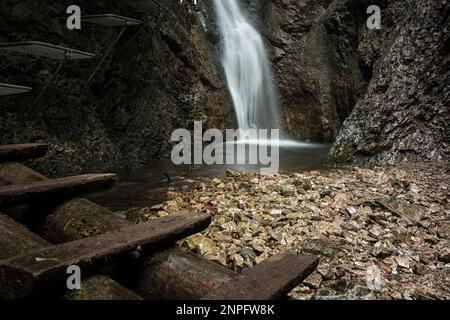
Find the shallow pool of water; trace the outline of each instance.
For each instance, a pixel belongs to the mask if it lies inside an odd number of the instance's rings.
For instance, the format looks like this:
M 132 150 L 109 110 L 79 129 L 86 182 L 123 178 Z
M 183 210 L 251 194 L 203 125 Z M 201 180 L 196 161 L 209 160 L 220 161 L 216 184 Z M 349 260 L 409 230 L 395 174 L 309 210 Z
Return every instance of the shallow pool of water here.
M 152 160 L 146 166 L 130 172 L 119 173 L 119 182 L 110 190 L 90 195 L 87 198 L 114 211 L 119 211 L 134 207 L 145 207 L 160 203 L 167 200 L 167 191 L 175 191 L 188 190 L 195 185 L 196 181 L 225 176 L 227 169 L 244 172 L 259 172 L 261 166 L 255 165 L 175 165 L 169 160 Z M 280 146 L 280 173 L 302 172 L 308 170 L 320 169 L 325 167 L 326 157 L 330 146 L 325 144 L 312 144 L 300 143 L 298 144 Z

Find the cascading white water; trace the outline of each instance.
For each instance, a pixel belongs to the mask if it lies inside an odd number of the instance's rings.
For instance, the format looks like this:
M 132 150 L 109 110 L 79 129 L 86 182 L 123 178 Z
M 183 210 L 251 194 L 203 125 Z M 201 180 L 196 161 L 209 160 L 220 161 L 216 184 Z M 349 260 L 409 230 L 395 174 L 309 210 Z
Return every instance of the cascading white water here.
M 263 39 L 256 29 L 252 26 L 243 12 L 237 0 L 214 0 L 218 24 L 223 40 L 223 53 L 222 60 L 227 82 L 232 98 L 239 128 L 244 129 L 279 129 L 278 123 L 278 103 L 276 91 L 273 84 L 271 69 Z

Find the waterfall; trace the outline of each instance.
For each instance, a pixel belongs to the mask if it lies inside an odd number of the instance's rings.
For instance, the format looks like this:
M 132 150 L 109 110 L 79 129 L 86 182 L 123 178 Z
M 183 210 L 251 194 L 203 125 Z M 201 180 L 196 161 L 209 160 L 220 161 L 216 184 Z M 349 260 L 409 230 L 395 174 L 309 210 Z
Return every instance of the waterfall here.
M 239 128 L 244 129 L 278 129 L 278 104 L 277 93 L 273 83 L 270 63 L 262 37 L 257 30 L 253 27 L 244 13 L 237 0 L 214 0 L 218 24 L 223 41 L 223 49 L 222 62 L 228 86 L 233 102 Z

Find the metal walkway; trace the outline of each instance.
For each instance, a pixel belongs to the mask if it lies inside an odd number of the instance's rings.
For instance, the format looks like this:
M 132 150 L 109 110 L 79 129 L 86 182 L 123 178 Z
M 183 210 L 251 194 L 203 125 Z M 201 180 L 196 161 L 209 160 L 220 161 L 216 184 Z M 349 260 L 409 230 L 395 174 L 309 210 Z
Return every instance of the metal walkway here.
M 26 41 L 22 42 L 4 43 L 0 44 L 0 50 L 10 51 L 25 54 L 47 58 L 60 61 L 60 62 L 55 72 L 50 76 L 42 89 L 31 106 L 34 107 L 46 91 L 57 75 L 66 61 L 69 60 L 84 60 L 92 58 L 96 56 L 93 54 L 74 49 L 47 43 L 34 41 Z
M 85 84 L 82 91 L 85 92 L 90 82 L 98 71 L 107 58 L 111 53 L 114 47 L 120 39 L 128 27 L 133 26 L 141 25 L 142 21 L 135 19 L 121 16 L 113 14 L 100 14 L 96 15 L 81 16 L 81 20 L 82 22 L 94 24 L 99 26 L 108 27 L 123 27 L 115 39 L 107 49 L 104 55 L 91 74 Z

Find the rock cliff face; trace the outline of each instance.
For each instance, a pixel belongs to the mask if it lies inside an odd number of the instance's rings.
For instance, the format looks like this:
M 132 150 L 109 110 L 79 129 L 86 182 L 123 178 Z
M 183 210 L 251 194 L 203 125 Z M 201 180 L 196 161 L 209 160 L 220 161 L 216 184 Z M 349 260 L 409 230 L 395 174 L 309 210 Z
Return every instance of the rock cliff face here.
M 316 141 L 335 142 L 330 155 L 331 160 L 346 162 L 388 163 L 416 159 L 437 159 L 449 156 L 449 4 L 447 0 L 425 1 L 411 0 L 407 1 L 389 0 L 376 1 L 336 0 L 288 0 L 256 1 L 261 11 L 268 41 L 272 46 L 274 67 L 279 87 L 286 132 L 296 138 Z M 382 30 L 370 30 L 366 29 L 367 7 L 374 3 L 382 9 Z
M 344 124 L 330 154 L 331 158 L 338 161 L 361 161 L 373 163 L 393 163 L 407 160 L 448 158 L 450 141 L 449 131 L 450 117 L 450 39 L 449 35 L 450 27 L 449 17 L 450 7 L 448 1 L 442 0 L 429 1 L 417 0 L 403 3 L 403 13 L 393 25 L 389 36 L 375 49 L 378 57 L 373 67 L 373 74 L 368 88 L 364 95 L 357 103 L 353 111 Z
M 266 34 L 269 42 L 272 46 L 274 68 L 279 87 L 286 133 L 294 138 L 319 142 L 333 142 L 338 133 L 341 125 L 352 109 L 358 96 L 367 84 L 367 77 L 360 66 L 357 49 L 365 26 L 365 7 L 363 2 L 359 1 L 276 0 L 272 2 L 265 2 L 264 18 L 267 29 Z
M 0 3 L 0 42 L 35 40 L 61 45 L 97 54 L 97 60 L 79 62 L 71 61 L 67 62 L 54 82 L 35 108 L 31 108 L 31 103 L 57 65 L 56 61 L 24 55 L 0 53 L 0 82 L 27 85 L 34 89 L 31 94 L 6 97 L 1 97 L 0 130 L 0 143 L 48 142 L 52 144 L 48 156 L 33 164 L 36 168 L 49 175 L 76 173 L 93 170 L 112 170 L 118 168 L 139 166 L 153 158 L 166 156 L 170 149 L 170 135 L 175 128 L 191 128 L 194 120 L 203 120 L 209 127 L 224 128 L 233 127 L 233 114 L 227 91 L 222 79 L 213 46 L 207 39 L 195 12 L 184 11 L 177 22 L 174 16 L 155 11 L 148 18 L 142 30 L 137 34 L 139 27 L 128 28 L 84 94 L 82 90 L 85 81 L 121 29 L 83 24 L 81 31 L 68 31 L 63 20 L 56 19 L 64 16 L 68 4 L 46 0 L 37 2 L 32 0 L 11 1 L 7 0 Z M 120 1 L 105 0 L 96 2 L 78 1 L 83 14 L 112 13 L 142 19 L 146 18 Z
M 285 134 L 293 138 L 318 142 L 333 142 L 336 137 L 343 122 L 352 110 L 357 98 L 367 85 L 368 79 L 359 64 L 358 45 L 365 26 L 365 11 L 367 7 L 359 1 L 299 0 L 244 0 L 240 2 L 245 8 L 252 22 L 265 36 L 273 64 L 275 81 L 279 90 L 282 122 Z M 209 14 L 207 24 L 213 38 L 220 39 L 215 25 L 212 1 L 202 1 Z M 220 42 L 215 46 L 220 50 Z
M 449 156 L 449 1 L 444 0 L 242 0 L 255 24 L 264 34 L 272 58 L 275 80 L 279 89 L 282 118 L 286 135 L 296 139 L 334 143 L 330 156 L 333 161 L 348 162 L 385 163 L 416 159 L 437 159 Z M 170 149 L 170 134 L 176 128 L 191 128 L 194 120 L 202 120 L 211 128 L 234 128 L 234 115 L 217 54 L 220 47 L 220 38 L 216 29 L 212 0 L 201 0 L 201 14 L 184 9 L 177 22 L 173 15 L 155 11 L 147 19 L 119 1 L 105 0 L 96 2 L 78 1 L 84 14 L 114 13 L 147 20 L 143 28 L 129 28 L 88 88 L 88 92 L 82 93 L 84 82 L 98 61 L 68 62 L 38 105 L 31 109 L 32 101 L 56 66 L 54 61 L 22 55 L 6 55 L 0 52 L 0 81 L 31 86 L 34 90 L 32 94 L 0 98 L 0 143 L 48 142 L 52 144 L 49 155 L 33 165 L 48 175 L 54 175 L 139 166 L 151 159 L 165 157 Z M 118 33 L 118 29 L 83 25 L 82 31 L 69 31 L 58 17 L 64 16 L 68 3 L 56 4 L 52 1 L 6 0 L 0 4 L 0 42 L 38 40 L 71 47 L 96 54 L 101 57 Z M 381 31 L 366 29 L 367 7 L 374 4 L 382 9 Z

